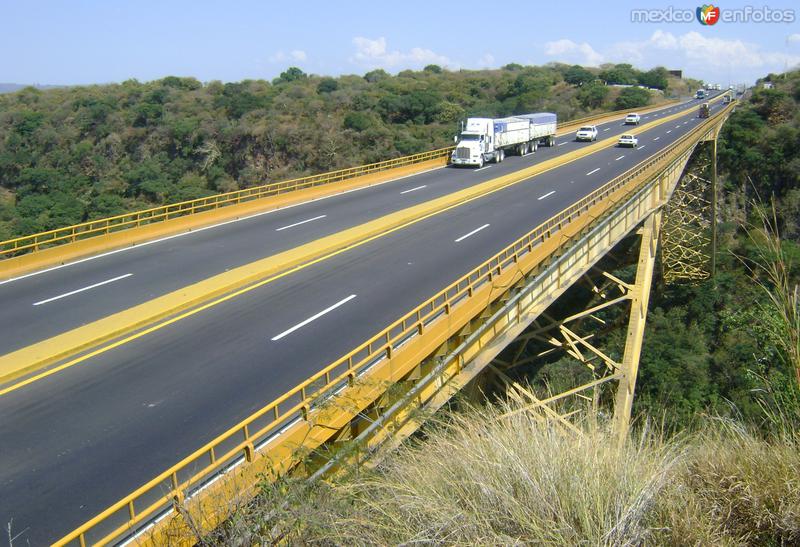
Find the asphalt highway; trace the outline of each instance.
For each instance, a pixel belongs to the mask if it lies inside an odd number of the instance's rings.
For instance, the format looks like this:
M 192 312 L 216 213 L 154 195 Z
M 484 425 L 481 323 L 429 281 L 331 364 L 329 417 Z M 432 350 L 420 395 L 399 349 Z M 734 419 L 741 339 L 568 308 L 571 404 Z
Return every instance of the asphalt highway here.
M 509 173 L 571 151 L 587 144 L 575 142 L 570 135 L 559 138 L 556 147 L 540 147 L 538 151 L 523 158 L 510 156 L 502 164 L 491 164 L 479 170 L 463 168 L 441 168 L 384 184 L 185 234 L 145 245 L 141 245 L 0 283 L 0 355 L 16 350 L 234 268 L 380 217 Z M 694 111 L 698 102 L 693 100 L 642 116 L 645 123 L 687 108 Z M 598 126 L 600 139 L 620 134 L 630 128 L 618 120 Z
M 693 101 L 685 116 L 639 135 L 639 149 L 609 148 L 415 224 L 301 270 L 0 397 L 0 523 L 13 521 L 13 533 L 24 532 L 17 542 L 38 545 L 55 540 L 348 351 L 557 212 L 677 140 L 699 123 Z M 174 254 L 202 264 L 214 248 L 243 263 L 274 252 L 273 241 L 291 247 L 356 222 L 346 214 L 384 215 L 397 201 L 431 199 L 439 191 L 454 191 L 483 177 L 492 178 L 580 145 L 561 138 L 558 146 L 527 158 L 512 157 L 481 172 L 443 169 L 367 190 L 254 219 L 250 232 L 245 221 L 220 228 L 228 236 L 225 243 L 212 242 L 215 229 L 149 247 L 163 260 Z M 126 307 L 127 283 L 145 275 L 138 265 L 141 249 L 111 256 L 122 263 L 102 273 L 109 278 L 129 273 L 134 275 L 82 292 L 89 302 L 111 300 L 116 307 Z M 22 307 L 73 285 L 43 291 L 50 275 L 74 275 L 93 261 L 18 281 L 20 286 L 32 286 Z M 190 280 L 185 275 L 207 276 L 228 266 L 219 264 L 201 274 L 179 263 L 180 285 Z M 324 214 L 326 223 L 312 221 L 284 230 L 287 242 L 275 237 L 276 228 Z M 599 138 L 625 130 L 615 121 Z M 156 265 L 150 265 L 148 276 L 159 277 Z M 74 311 L 82 305 L 64 298 Z M 134 298 L 153 296 L 152 288 Z M 261 246 L 248 255 L 250 246 Z M 14 288 L 14 281 L 0 288 Z

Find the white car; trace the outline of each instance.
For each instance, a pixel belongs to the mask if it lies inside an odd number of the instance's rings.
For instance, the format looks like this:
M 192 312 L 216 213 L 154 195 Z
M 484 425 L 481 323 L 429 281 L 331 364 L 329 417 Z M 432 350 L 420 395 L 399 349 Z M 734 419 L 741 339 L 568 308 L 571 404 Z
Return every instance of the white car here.
M 640 116 L 636 113 L 629 113 L 625 118 L 624 123 L 627 125 L 639 125 L 640 121 Z
M 576 141 L 595 141 L 597 138 L 598 131 L 596 126 L 582 126 L 576 133 Z
M 635 135 L 631 134 L 624 134 L 619 137 L 618 146 L 621 147 L 631 147 L 635 148 L 638 147 L 638 139 Z

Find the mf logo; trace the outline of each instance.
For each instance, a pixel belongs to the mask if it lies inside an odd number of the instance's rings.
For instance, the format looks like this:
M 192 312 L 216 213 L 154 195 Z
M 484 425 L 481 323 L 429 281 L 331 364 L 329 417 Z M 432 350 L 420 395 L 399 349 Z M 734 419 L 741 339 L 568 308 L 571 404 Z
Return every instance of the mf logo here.
M 720 15 L 720 8 L 712 5 L 704 5 L 696 9 L 696 16 L 701 25 L 713 25 L 718 22 Z

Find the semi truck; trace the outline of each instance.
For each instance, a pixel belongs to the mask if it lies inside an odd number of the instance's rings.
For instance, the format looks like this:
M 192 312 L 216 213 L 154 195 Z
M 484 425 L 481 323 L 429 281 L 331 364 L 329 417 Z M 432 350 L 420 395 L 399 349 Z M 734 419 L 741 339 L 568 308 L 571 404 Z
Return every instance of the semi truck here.
M 522 156 L 530 152 L 535 152 L 539 145 L 553 146 L 555 142 L 557 119 L 556 114 L 542 112 L 495 119 L 489 118 L 468 118 L 464 124 L 461 134 L 455 137 L 456 147 L 451 156 L 451 164 L 482 167 L 486 163 L 492 161 L 499 164 L 507 154 L 517 154 Z
M 710 115 L 710 110 L 709 103 L 703 103 L 700 107 L 698 113 L 698 117 L 701 118 L 708 118 Z

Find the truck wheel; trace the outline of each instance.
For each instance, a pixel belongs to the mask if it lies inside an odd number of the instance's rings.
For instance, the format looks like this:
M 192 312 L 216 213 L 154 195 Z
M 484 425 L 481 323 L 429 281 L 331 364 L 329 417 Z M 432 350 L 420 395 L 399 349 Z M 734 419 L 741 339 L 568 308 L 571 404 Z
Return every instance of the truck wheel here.
M 484 165 L 484 160 L 482 154 L 481 157 L 479 159 L 478 167 L 479 169 L 483 167 Z

